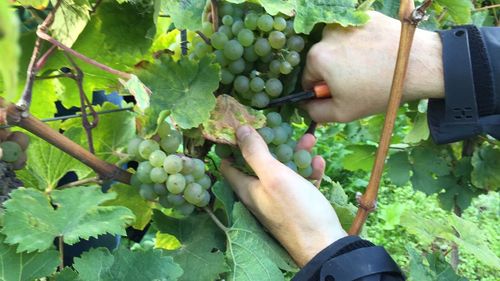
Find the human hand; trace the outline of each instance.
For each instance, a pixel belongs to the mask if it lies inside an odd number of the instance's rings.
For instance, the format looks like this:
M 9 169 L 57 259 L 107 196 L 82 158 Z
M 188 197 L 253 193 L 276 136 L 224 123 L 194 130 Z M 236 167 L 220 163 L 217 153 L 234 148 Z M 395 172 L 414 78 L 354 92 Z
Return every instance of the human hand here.
M 266 144 L 259 134 L 252 127 L 242 126 L 237 131 L 238 144 L 246 161 L 258 177 L 249 176 L 234 168 L 228 160 L 222 160 L 221 171 L 241 200 L 258 219 L 274 236 L 284 247 L 301 268 L 318 253 L 335 241 L 347 235 L 342 228 L 335 212 L 330 203 L 314 185 L 274 158 L 270 153 Z M 313 160 L 312 165 L 314 170 L 312 178 L 318 180 L 322 177 L 325 166 L 324 160 L 317 155 Z M 298 148 L 310 150 L 315 144 L 315 137 L 307 133 L 298 144 Z
M 332 94 L 332 99 L 314 100 L 305 103 L 304 107 L 315 122 L 347 122 L 384 111 L 388 102 L 397 53 L 401 26 L 400 22 L 377 12 L 370 12 L 371 20 L 363 27 L 344 28 L 337 25 L 327 25 L 323 32 L 323 39 L 312 47 L 308 54 L 303 79 L 303 89 L 311 89 L 314 84 L 320 81 L 325 81 L 328 85 Z M 410 101 L 429 98 L 444 98 L 444 82 L 442 60 L 442 46 L 438 33 L 417 29 L 413 44 L 404 88 L 403 101 Z

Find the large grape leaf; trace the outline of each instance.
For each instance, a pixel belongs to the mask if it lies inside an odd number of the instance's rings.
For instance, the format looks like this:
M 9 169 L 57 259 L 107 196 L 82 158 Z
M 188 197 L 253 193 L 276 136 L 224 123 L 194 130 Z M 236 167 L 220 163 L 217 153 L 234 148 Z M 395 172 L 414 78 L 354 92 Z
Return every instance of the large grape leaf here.
M 280 270 L 295 271 L 296 269 L 293 262 L 286 252 L 270 237 L 264 232 L 262 228 L 248 211 L 241 203 L 235 203 L 233 211 L 233 224 L 227 232 L 227 248 L 226 255 L 232 269 L 227 280 L 239 280 L 254 281 L 252 280 L 270 281 L 285 280 Z
M 125 184 L 117 183 L 112 186 L 109 191 L 117 193 L 117 197 L 114 199 L 106 202 L 104 205 L 109 206 L 123 206 L 131 210 L 135 217 L 135 221 L 130 225 L 139 230 L 143 230 L 149 222 L 152 215 L 152 211 L 153 203 L 146 200 L 140 196 L 138 188 Z
M 413 166 L 413 173 L 411 177 L 413 188 L 420 190 L 429 195 L 438 192 L 444 187 L 443 182 L 438 181 L 437 177 L 448 175 L 450 172 L 450 167 L 448 162 L 441 156 L 437 150 L 427 147 L 418 147 L 412 150 L 411 155 Z
M 376 153 L 376 147 L 369 145 L 351 145 L 346 148 L 352 152 L 343 158 L 342 163 L 344 168 L 351 171 L 355 171 L 359 169 L 366 171 L 370 171 L 373 165 L 375 153 Z
M 37 9 L 41 9 L 40 10 L 44 9 L 48 6 L 49 2 L 49 0 L 19 0 L 15 2 L 19 2 L 22 6 L 31 6 Z
M 116 197 L 115 193 L 102 193 L 99 186 L 91 186 L 89 187 L 77 187 L 61 190 L 54 190 L 48 195 L 40 191 L 30 188 L 21 188 L 13 191 L 9 200 L 4 203 L 6 210 L 2 232 L 7 236 L 5 242 L 9 244 L 18 244 L 17 251 L 43 251 L 51 247 L 54 239 L 59 236 L 63 236 L 66 244 L 73 245 L 81 239 L 86 239 L 107 233 L 125 235 L 125 227 L 135 218 L 129 209 L 119 206 L 102 206 L 103 203 Z
M 54 21 L 50 27 L 50 32 L 53 37 L 65 45 L 71 47 L 85 27 L 91 17 L 89 13 L 92 8 L 88 0 L 62 0 L 59 9 L 55 12 Z M 57 0 L 52 0 L 53 5 L 57 4 Z
M 387 162 L 387 173 L 391 181 L 395 184 L 399 186 L 405 185 L 409 181 L 410 177 L 411 165 L 408 158 L 408 153 L 405 151 L 401 151 L 395 153 L 391 155 Z
M 184 273 L 179 280 L 191 281 L 202 280 L 214 280 L 218 279 L 219 275 L 230 270 L 225 261 L 223 252 L 224 248 L 224 234 L 215 224 L 207 214 L 192 215 L 184 219 L 177 219 L 166 216 L 159 211 L 154 211 L 153 219 L 158 230 L 165 233 L 168 233 L 174 236 L 180 241 L 181 245 L 179 249 L 169 252 L 176 262 L 183 268 L 190 268 Z M 194 261 L 197 266 L 192 266 Z
M 0 236 L 0 280 L 10 281 L 8 280 L 28 281 L 47 276 L 54 273 L 59 263 L 59 255 L 57 251 L 53 250 L 48 250 L 41 253 L 24 253 L 26 252 L 16 253 L 15 246 L 10 246 L 3 243 L 5 236 Z
M 275 14 L 282 13 L 290 16 L 294 15 L 295 10 L 296 0 L 241 0 L 227 0 L 227 2 L 238 4 L 246 2 L 258 3 L 259 4 L 266 10 L 266 12 L 272 15 L 277 15 Z
M 441 205 L 443 209 L 452 210 L 457 205 L 461 210 L 465 210 L 471 203 L 472 199 L 476 197 L 480 193 L 467 182 L 463 181 L 463 179 L 459 178 L 449 175 L 441 177 L 438 177 L 438 181 L 444 189 L 444 192 L 440 193 L 438 196 Z
M 176 280 L 182 275 L 183 271 L 181 267 L 173 261 L 172 257 L 163 255 L 161 251 L 156 250 L 152 251 L 133 251 L 123 248 L 118 249 L 111 254 L 106 248 L 96 248 L 82 254 L 81 258 L 75 258 L 74 267 L 79 273 L 79 280 L 86 281 L 93 281 L 97 280 L 108 281 L 148 280 Z
M 457 275 L 449 263 L 446 262 L 443 256 L 437 253 L 429 254 L 426 257 L 426 259 L 429 264 L 427 267 L 423 261 L 423 257 L 417 253 L 417 251 L 410 246 L 406 247 L 410 257 L 409 274 L 412 280 L 427 281 L 467 281 L 467 279 L 463 277 Z
M 411 131 L 405 136 L 404 141 L 406 143 L 417 143 L 421 141 L 426 140 L 429 138 L 429 129 L 427 119 L 427 114 L 425 113 L 420 113 L 419 111 L 415 117 Z
M 202 23 L 204 10 L 207 3 L 207 0 L 165 0 L 161 2 L 161 10 L 163 13 L 171 16 L 176 28 L 181 29 L 188 29 L 194 31 L 202 29 Z
M 0 63 L 0 79 L 3 79 L 6 94 L 4 97 L 9 101 L 14 101 L 16 94 L 17 86 L 18 82 L 19 60 L 21 53 L 19 46 L 19 21 L 13 9 L 11 9 L 8 1 L 0 1 L 0 50 L 2 50 L 2 63 Z
M 343 228 L 347 230 L 350 229 L 356 215 L 357 209 L 353 204 L 348 201 L 348 197 L 341 185 L 337 182 L 332 181 L 332 187 L 330 193 L 329 199 L 336 213 Z
M 73 270 L 73 269 L 69 267 L 65 267 L 62 271 L 56 272 L 52 277 L 54 278 L 48 280 L 67 281 L 73 281 L 78 280 L 78 273 Z
M 236 145 L 236 129 L 243 125 L 249 125 L 255 128 L 260 128 L 264 126 L 266 122 L 266 117 L 262 112 L 243 105 L 229 95 L 221 95 L 217 97 L 216 105 L 210 116 L 210 118 L 203 123 L 203 136 L 208 139 L 214 142 Z
M 435 2 L 445 7 L 447 12 L 457 24 L 465 24 L 471 22 L 471 12 L 474 7 L 471 0 L 436 0 Z
M 475 150 L 471 161 L 473 168 L 471 175 L 472 182 L 476 187 L 496 191 L 500 189 L 500 149 L 498 149 L 488 145 L 484 145 L 479 148 Z
M 136 75 L 131 75 L 130 79 L 126 81 L 119 79 L 122 84 L 134 97 L 137 105 L 140 110 L 143 111 L 150 106 L 150 100 L 149 96 L 150 96 L 149 90 L 139 79 Z
M 344 27 L 349 26 L 357 26 L 365 24 L 369 19 L 368 14 L 364 11 L 360 11 L 355 8 L 357 1 L 355 0 L 337 0 L 333 1 L 327 0 L 297 0 L 296 14 L 294 21 L 294 28 L 297 33 L 303 33 L 308 34 L 313 28 L 316 23 L 337 23 Z
M 215 183 L 212 187 L 212 191 L 214 195 L 217 199 L 217 203 L 219 203 L 215 205 L 220 207 L 225 213 L 227 218 L 227 222 L 231 225 L 231 216 L 235 200 L 235 196 L 233 191 L 231 187 L 227 182 L 228 181 L 222 180 L 224 181 L 219 181 Z
M 196 127 L 209 118 L 210 112 L 214 109 L 216 102 L 213 92 L 219 87 L 220 67 L 216 64 L 212 64 L 212 57 L 206 57 L 198 61 L 191 60 L 183 57 L 177 62 L 168 57 L 164 56 L 159 60 L 144 69 L 137 74 L 140 78 L 152 91 L 150 102 L 151 113 L 153 119 L 165 110 L 170 110 L 171 114 L 177 125 L 184 129 Z

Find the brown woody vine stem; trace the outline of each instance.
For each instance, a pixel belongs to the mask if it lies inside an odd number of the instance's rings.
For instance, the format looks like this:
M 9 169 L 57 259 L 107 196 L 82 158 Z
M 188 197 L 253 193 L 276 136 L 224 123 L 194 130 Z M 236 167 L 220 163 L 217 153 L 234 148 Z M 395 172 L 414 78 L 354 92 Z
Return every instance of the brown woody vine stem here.
M 211 0 L 211 10 L 212 24 L 214 32 L 218 30 L 219 23 L 218 22 L 218 9 L 217 0 Z
M 350 235 L 358 235 L 361 231 L 362 227 L 366 221 L 368 214 L 376 208 L 377 196 L 384 165 L 389 147 L 394 124 L 401 101 L 410 52 L 416 27 L 419 21 L 423 19 L 425 9 L 431 4 L 432 0 L 427 0 L 419 7 L 415 10 L 413 1 L 407 0 L 401 0 L 400 5 L 399 16 L 402 24 L 397 59 L 393 77 L 388 106 L 380 141 L 377 151 L 373 168 L 372 168 L 370 180 L 364 194 L 358 198 L 359 207 L 353 223 L 349 231 Z

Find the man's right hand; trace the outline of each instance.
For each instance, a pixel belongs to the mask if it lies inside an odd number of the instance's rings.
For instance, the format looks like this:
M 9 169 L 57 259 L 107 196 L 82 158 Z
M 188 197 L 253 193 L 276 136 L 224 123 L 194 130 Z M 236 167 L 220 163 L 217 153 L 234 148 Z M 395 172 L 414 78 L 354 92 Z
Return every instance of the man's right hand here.
M 377 12 L 370 12 L 371 19 L 364 27 L 343 28 L 336 25 L 326 26 L 323 32 L 323 39 L 312 47 L 308 54 L 303 79 L 304 89 L 311 89 L 315 82 L 325 81 L 328 85 L 332 94 L 332 99 L 308 101 L 304 106 L 312 118 L 318 122 L 347 122 L 384 111 L 388 102 L 399 42 L 401 23 L 397 20 L 393 19 Z M 442 45 L 438 33 L 417 29 L 414 40 L 406 80 L 403 100 L 408 101 L 429 98 L 444 98 L 444 83 L 442 61 Z

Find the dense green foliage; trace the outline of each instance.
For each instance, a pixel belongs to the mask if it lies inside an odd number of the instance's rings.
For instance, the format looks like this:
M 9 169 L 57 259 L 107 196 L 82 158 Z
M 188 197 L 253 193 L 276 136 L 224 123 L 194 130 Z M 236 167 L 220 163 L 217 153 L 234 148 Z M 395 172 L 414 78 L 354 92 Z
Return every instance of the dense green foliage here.
M 208 140 L 234 145 L 234 128 L 244 122 L 260 128 L 278 158 L 307 177 L 310 173 L 311 154 L 294 150 L 296 141 L 305 130 L 310 120 L 299 110 L 290 106 L 264 111 L 249 109 L 245 105 L 263 108 L 271 98 L 288 94 L 300 88 L 297 83 L 307 50 L 319 37 L 324 23 L 336 23 L 345 26 L 360 26 L 368 20 L 366 9 L 374 9 L 396 18 L 399 0 L 341 0 L 327 1 L 237 0 L 221 1 L 217 7 L 204 0 L 179 1 L 163 0 L 20 0 L 11 2 L 0 0 L 0 48 L 2 55 L 0 66 L 0 94 L 6 101 L 17 102 L 23 93 L 26 72 L 35 43 L 37 26 L 60 4 L 46 33 L 62 44 L 87 57 L 69 60 L 61 47 L 50 52 L 50 43 L 43 42 L 40 53 L 45 55 L 34 83 L 30 114 L 40 119 L 54 117 L 60 104 L 66 109 L 82 107 L 95 90 L 115 91 L 128 98 L 119 105 L 108 102 L 92 107 L 97 112 L 115 110 L 122 107 L 131 109 L 100 115 L 90 138 L 80 118 L 51 122 L 51 127 L 85 148 L 92 147 L 99 158 L 134 173 L 131 185 L 109 181 L 106 175 L 102 178 L 82 163 L 43 140 L 30 135 L 26 167 L 16 172 L 24 187 L 17 188 L 1 177 L 13 177 L 11 159 L 0 162 L 1 196 L 10 198 L 0 207 L 0 273 L 4 280 L 31 280 L 44 277 L 52 280 L 286 280 L 298 270 L 291 258 L 236 198 L 217 170 L 218 155 L 238 154 L 238 149 L 216 146 Z M 431 142 L 426 124 L 426 101 L 404 105 L 400 110 L 376 213 L 371 216 L 363 234 L 377 243 L 384 245 L 412 280 L 493 280 L 500 267 L 498 234 L 500 149 L 499 142 L 487 136 L 449 145 L 437 146 Z M 355 194 L 366 187 L 384 116 L 374 116 L 359 121 L 319 128 L 316 135 L 320 139 L 314 151 L 328 161 L 321 191 L 330 199 L 344 227 L 348 230 L 355 213 Z M 430 17 L 422 26 L 428 29 L 448 28 L 456 24 L 499 25 L 498 9 L 487 7 L 499 1 L 436 0 L 429 11 Z M 117 249 L 96 248 L 85 252 L 71 264 L 64 264 L 59 255 L 65 254 L 56 244 L 72 245 L 105 234 L 121 236 L 123 241 Z M 79 180 L 75 183 L 61 187 L 61 179 L 69 173 Z M 139 231 L 147 233 L 138 239 L 129 233 Z M 458 264 L 451 256 L 459 256 L 458 271 L 452 269 Z M 220 23 L 215 31 L 210 20 Z M 113 73 L 93 61 L 114 69 Z M 240 168 L 247 169 L 240 156 Z M 215 19 L 213 9 L 217 9 L 219 17 Z

